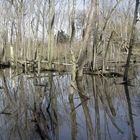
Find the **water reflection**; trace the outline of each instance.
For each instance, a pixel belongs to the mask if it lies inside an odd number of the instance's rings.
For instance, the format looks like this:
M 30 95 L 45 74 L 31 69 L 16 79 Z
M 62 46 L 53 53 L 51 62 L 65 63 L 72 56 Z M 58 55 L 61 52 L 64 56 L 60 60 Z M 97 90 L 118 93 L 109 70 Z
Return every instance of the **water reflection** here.
M 136 140 L 137 136 L 136 136 L 134 122 L 132 108 L 131 101 L 129 93 L 129 90 L 127 85 L 124 85 L 125 92 L 127 105 L 128 107 L 128 119 L 129 117 L 128 121 L 128 125 L 130 125 L 131 131 L 131 135 L 130 135 L 132 140 Z
M 76 112 L 74 102 L 73 96 L 71 93 L 69 96 L 70 109 L 71 113 L 70 111 L 71 123 L 71 134 L 72 140 L 76 140 L 77 132 L 77 127 L 76 116 Z
M 71 82 L 70 83 L 71 76 L 68 74 L 61 75 L 57 73 L 42 73 L 41 75 L 33 74 L 29 74 L 11 75 L 11 70 L 5 70 L 0 72 L 0 136 L 0 140 L 63 140 L 110 140 L 126 140 L 130 139 L 136 140 L 140 139 L 140 133 L 139 135 L 140 125 L 140 108 L 139 104 L 140 98 L 138 76 L 139 78 L 138 71 L 136 74 L 137 78 L 133 79 L 134 86 L 129 86 L 124 85 L 116 84 L 123 79 L 117 78 L 115 82 L 113 78 L 102 77 L 96 76 L 91 76 L 85 75 L 82 81 L 77 77 L 74 88 L 74 94 L 70 94 Z

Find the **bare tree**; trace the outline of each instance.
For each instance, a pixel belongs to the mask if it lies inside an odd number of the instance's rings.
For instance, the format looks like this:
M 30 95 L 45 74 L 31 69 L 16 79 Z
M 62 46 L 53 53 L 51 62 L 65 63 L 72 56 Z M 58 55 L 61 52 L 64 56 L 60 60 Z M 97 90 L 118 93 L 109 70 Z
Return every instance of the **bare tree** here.
M 129 43 L 129 47 L 127 59 L 126 64 L 126 68 L 125 68 L 123 80 L 127 83 L 128 81 L 128 72 L 130 64 L 131 54 L 132 56 L 132 51 L 135 39 L 136 27 L 138 15 L 138 10 L 140 2 L 139 0 L 136 0 L 135 7 L 134 16 L 131 30 L 131 34 Z

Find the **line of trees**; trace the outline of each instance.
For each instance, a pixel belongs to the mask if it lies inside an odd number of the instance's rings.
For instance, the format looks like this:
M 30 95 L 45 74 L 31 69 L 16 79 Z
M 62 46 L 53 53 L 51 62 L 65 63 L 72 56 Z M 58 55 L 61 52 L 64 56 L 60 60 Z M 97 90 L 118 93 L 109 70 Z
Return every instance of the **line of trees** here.
M 65 57 L 64 62 L 70 63 L 71 61 L 75 60 L 81 74 L 83 68 L 85 64 L 88 64 L 93 70 L 98 68 L 100 64 L 104 70 L 105 69 L 107 61 L 119 61 L 124 60 L 124 56 L 122 56 L 122 52 L 128 51 L 130 36 L 131 38 L 131 32 L 134 13 L 135 4 L 135 0 L 100 0 L 102 1 L 96 0 L 45 0 L 0 0 L 0 15 L 1 13 L 0 21 L 1 19 L 0 27 L 0 49 L 4 48 L 6 50 L 14 52 L 11 57 L 16 64 L 20 60 L 32 60 L 36 59 L 39 61 L 47 59 L 50 67 L 51 67 L 52 63 L 56 57 L 56 52 L 58 52 L 59 57 L 64 56 Z M 65 49 L 61 49 L 64 51 L 59 52 L 59 49 L 65 46 Z

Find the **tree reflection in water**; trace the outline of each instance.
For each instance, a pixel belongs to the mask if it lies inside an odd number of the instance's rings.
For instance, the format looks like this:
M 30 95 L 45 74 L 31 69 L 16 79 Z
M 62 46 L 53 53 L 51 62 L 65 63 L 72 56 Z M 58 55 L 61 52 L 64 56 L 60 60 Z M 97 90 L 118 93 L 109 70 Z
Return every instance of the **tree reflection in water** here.
M 11 77 L 7 75 L 8 70 L 6 71 L 1 71 L 0 82 L 0 93 L 1 91 L 0 98 L 0 139 L 5 140 L 13 139 L 16 140 L 32 140 L 30 139 L 37 140 L 66 140 L 64 139 L 71 140 L 116 140 L 132 139 L 134 140 L 139 139 L 140 122 L 139 115 L 140 117 L 140 112 L 136 112 L 137 117 L 133 115 L 133 110 L 137 107 L 132 105 L 136 98 L 140 98 L 138 90 L 135 86 L 130 88 L 125 85 L 117 85 L 114 83 L 112 78 L 108 78 L 95 76 L 91 76 L 85 75 L 83 80 L 77 78 L 75 85 L 74 94 L 70 94 L 70 75 L 68 74 L 61 75 L 57 73 L 42 73 L 40 76 L 36 74 L 32 74 L 26 75 L 23 74 L 16 76 Z M 135 124 L 138 126 L 135 129 Z

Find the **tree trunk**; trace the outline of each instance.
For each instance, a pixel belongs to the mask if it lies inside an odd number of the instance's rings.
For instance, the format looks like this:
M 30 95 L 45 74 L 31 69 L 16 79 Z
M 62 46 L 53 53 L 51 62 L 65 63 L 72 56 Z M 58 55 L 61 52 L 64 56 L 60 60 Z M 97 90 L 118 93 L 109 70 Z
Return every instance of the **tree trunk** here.
M 94 10 L 96 10 L 92 7 L 94 7 L 94 3 L 92 2 L 91 4 L 90 11 L 89 11 L 87 24 L 84 38 L 83 43 L 82 49 L 83 48 L 81 52 L 80 56 L 77 63 L 78 65 L 78 69 L 77 73 L 78 75 L 76 76 L 82 76 L 83 72 L 83 68 L 85 64 L 89 61 L 89 57 L 90 59 L 92 55 L 91 51 L 92 53 L 91 47 L 89 46 L 91 39 L 92 34 L 93 36 L 93 32 L 94 18 Z
M 137 18 L 138 16 L 138 12 L 139 2 L 140 4 L 139 0 L 136 0 L 135 9 L 134 13 L 134 17 L 131 30 L 131 33 L 129 45 L 128 54 L 126 63 L 126 67 L 124 73 L 123 79 L 127 84 L 128 78 L 128 71 L 129 69 L 131 56 L 134 42 L 136 29 Z

